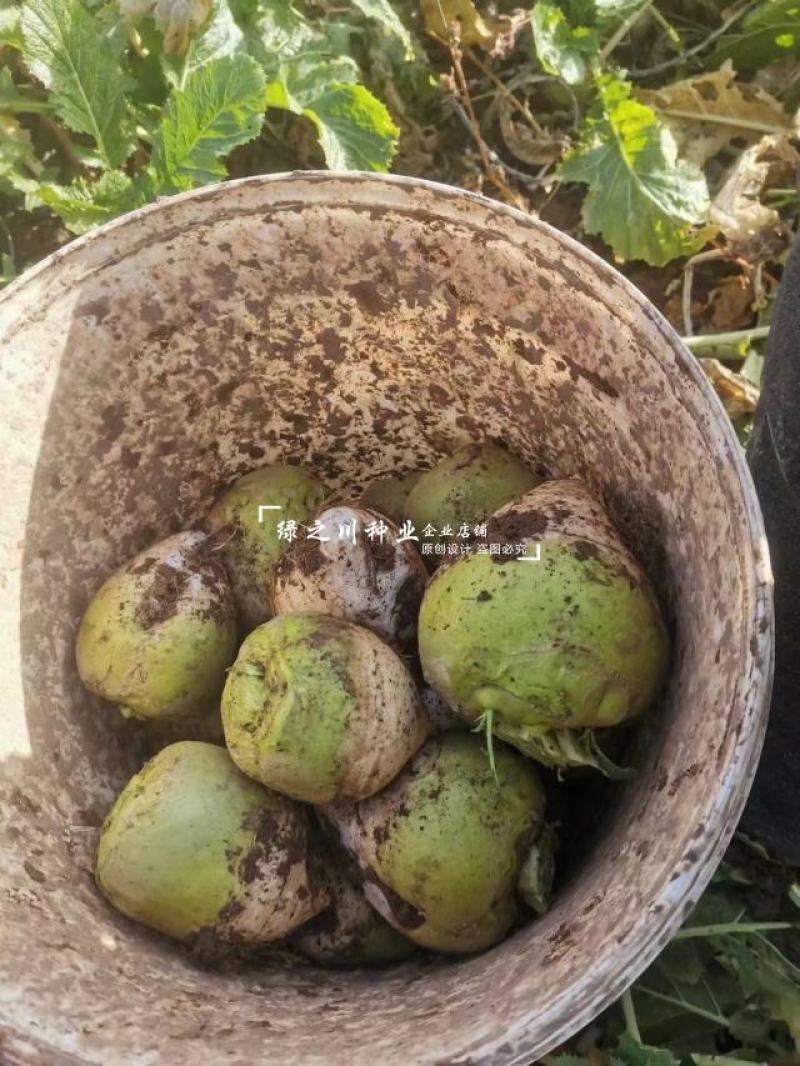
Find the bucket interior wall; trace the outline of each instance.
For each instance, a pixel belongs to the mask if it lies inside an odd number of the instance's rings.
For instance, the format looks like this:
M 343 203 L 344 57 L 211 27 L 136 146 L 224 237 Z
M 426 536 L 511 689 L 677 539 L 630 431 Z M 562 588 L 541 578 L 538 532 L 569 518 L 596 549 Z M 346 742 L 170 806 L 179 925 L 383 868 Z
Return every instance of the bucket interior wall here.
M 756 760 L 768 687 L 770 610 L 760 529 L 737 444 L 696 368 L 655 311 L 614 273 L 549 228 L 479 201 L 411 182 L 313 176 L 240 182 L 147 211 L 66 250 L 0 299 L 0 401 L 8 415 L 2 462 L 8 493 L 0 530 L 3 573 L 4 706 L 0 761 L 0 1045 L 12 1063 L 214 1064 L 524 1063 L 551 1047 L 618 993 L 652 956 L 700 893 L 735 823 Z M 115 794 L 142 759 L 140 729 L 86 694 L 76 676 L 73 655 L 75 628 L 89 596 L 108 572 L 160 536 L 194 525 L 235 475 L 276 459 L 309 466 L 334 489 L 356 488 L 377 475 L 426 466 L 464 442 L 496 438 L 547 475 L 581 475 L 602 493 L 621 529 L 655 580 L 674 628 L 674 663 L 668 693 L 640 746 L 638 775 L 609 816 L 607 829 L 546 916 L 484 955 L 451 962 L 416 962 L 379 972 L 329 972 L 274 963 L 241 972 L 204 973 L 171 944 L 113 913 L 94 889 L 90 872 L 97 829 Z

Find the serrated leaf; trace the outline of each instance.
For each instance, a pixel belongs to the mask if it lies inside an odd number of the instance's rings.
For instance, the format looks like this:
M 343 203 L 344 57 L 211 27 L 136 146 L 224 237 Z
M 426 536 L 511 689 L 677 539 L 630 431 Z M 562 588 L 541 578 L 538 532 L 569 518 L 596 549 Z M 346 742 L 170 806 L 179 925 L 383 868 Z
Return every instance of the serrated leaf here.
M 549 0 L 539 0 L 532 12 L 531 19 L 535 49 L 540 62 L 545 71 L 561 78 L 569 84 L 578 84 L 583 81 L 586 75 L 588 61 L 596 56 L 599 48 L 599 37 L 595 28 L 571 23 L 561 5 Z
M 71 130 L 92 136 L 103 164 L 110 169 L 120 165 L 130 153 L 133 143 L 126 94 L 133 84 L 123 71 L 123 56 L 118 46 L 118 37 L 105 35 L 99 22 L 76 0 L 27 0 L 22 15 L 25 60 L 30 70 L 50 91 L 50 100 L 58 114 Z
M 730 58 L 738 71 L 756 70 L 776 60 L 789 56 L 800 56 L 800 2 L 796 0 L 767 0 L 746 17 L 736 31 L 725 35 L 720 39 L 712 59 L 715 64 Z
M 396 36 L 401 40 L 407 55 L 413 55 L 413 45 L 410 34 L 397 14 L 389 0 L 352 0 L 353 4 L 368 18 L 376 22 L 387 32 Z
M 611 1057 L 611 1066 L 678 1066 L 678 1061 L 671 1051 L 642 1044 L 632 1038 L 629 1034 L 625 1033 L 620 1039 L 617 1047 Z
M 642 259 L 656 267 L 696 250 L 707 238 L 695 229 L 705 222 L 710 202 L 705 177 L 697 167 L 677 160 L 676 143 L 651 109 L 631 98 L 631 86 L 610 74 L 598 78 L 599 101 L 585 121 L 578 144 L 562 163 L 558 171 L 562 181 L 584 183 L 589 188 L 582 208 L 585 231 L 601 235 L 619 257 L 626 259 Z
M 396 150 L 399 133 L 385 105 L 361 85 L 339 84 L 330 86 L 324 93 L 309 104 L 303 113 L 314 123 L 327 165 L 330 169 L 347 170 L 387 171 Z
M 307 49 L 320 50 L 320 35 L 306 18 L 297 12 L 289 0 L 271 0 L 267 3 L 232 0 L 231 6 L 235 19 L 244 32 L 246 51 L 262 65 L 269 81 L 278 80 L 280 66 Z
M 168 54 L 163 57 L 164 73 L 170 84 L 181 86 L 192 72 L 215 59 L 235 54 L 243 48 L 244 36 L 234 19 L 227 0 L 216 0 L 212 15 L 200 33 L 191 40 L 183 58 Z
M 673 134 L 680 157 L 701 166 L 735 139 L 750 142 L 770 133 L 777 134 L 795 128 L 795 121 L 787 115 L 781 103 L 764 90 L 747 83 L 738 82 L 731 64 L 727 62 L 721 69 L 676 82 L 656 90 L 637 92 L 637 99 L 654 109 Z
M 40 183 L 29 193 L 29 201 L 47 206 L 59 216 L 72 233 L 81 234 L 108 220 L 142 205 L 148 199 L 146 180 L 134 181 L 121 171 L 107 171 L 95 183 L 80 179 L 67 186 L 50 183 Z
M 168 101 L 153 147 L 153 161 L 160 183 L 165 190 L 181 190 L 221 180 L 228 174 L 222 160 L 232 149 L 253 139 L 259 134 L 263 118 L 266 83 L 263 71 L 253 59 L 247 56 L 216 58 L 187 77 L 183 90 L 174 90 Z

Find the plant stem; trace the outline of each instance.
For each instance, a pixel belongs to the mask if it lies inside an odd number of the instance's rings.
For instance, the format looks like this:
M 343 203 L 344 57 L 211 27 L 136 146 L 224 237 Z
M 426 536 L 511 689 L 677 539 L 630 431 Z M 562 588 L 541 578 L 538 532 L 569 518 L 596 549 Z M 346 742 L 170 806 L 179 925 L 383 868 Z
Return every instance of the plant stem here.
M 681 48 L 682 42 L 680 36 L 673 26 L 659 10 L 655 5 L 652 9 L 652 15 L 656 22 L 660 25 L 668 39 L 677 49 Z
M 708 251 L 699 253 L 689 258 L 686 263 L 684 269 L 682 292 L 682 306 L 685 334 L 689 338 L 694 334 L 692 316 L 692 291 L 695 266 L 701 263 L 725 257 L 726 253 L 721 249 L 712 249 Z
M 621 1000 L 621 1004 L 627 1030 L 632 1039 L 642 1045 L 642 1039 L 638 1024 L 631 990 L 627 989 L 622 995 Z
M 758 0 L 748 0 L 734 12 L 718 27 L 706 36 L 703 40 L 693 47 L 668 60 L 648 68 L 630 70 L 627 75 L 633 79 L 643 78 L 663 72 L 676 66 L 698 54 L 721 36 L 736 22 L 756 6 Z
M 784 922 L 730 922 L 713 925 L 689 927 L 683 928 L 676 933 L 674 939 L 706 938 L 711 936 L 752 934 L 765 931 L 784 930 L 798 927 L 800 923 Z
M 751 130 L 767 134 L 779 135 L 787 133 L 790 127 L 786 126 L 778 126 L 747 119 L 743 117 L 705 114 L 701 112 L 667 107 L 669 108 L 659 108 L 660 113 L 665 116 L 684 119 L 695 122 L 707 121 L 717 125 Z
M 518 99 L 508 88 L 504 82 L 497 77 L 491 69 L 484 64 L 471 48 L 465 48 L 464 53 L 481 72 L 513 105 L 523 116 L 525 120 L 534 131 L 541 133 L 541 127 L 532 114 L 526 103 Z M 472 96 L 473 102 L 478 98 Z
M 769 335 L 770 327 L 766 326 L 758 326 L 750 329 L 712 334 L 705 334 L 682 338 L 683 342 L 692 350 L 712 347 L 735 347 L 743 341 L 748 341 L 764 339 Z
M 609 39 L 600 51 L 599 56 L 600 65 L 603 65 L 608 58 L 624 39 L 635 24 L 644 13 L 649 10 L 655 0 L 646 0 L 643 4 L 632 12 L 621 24 L 615 32 Z
M 636 984 L 637 991 L 650 996 L 655 999 L 669 1004 L 689 1013 L 695 1014 L 715 1023 L 724 1028 L 728 1028 L 728 1020 L 723 1016 L 696 1006 L 688 1001 L 660 993 L 640 984 Z

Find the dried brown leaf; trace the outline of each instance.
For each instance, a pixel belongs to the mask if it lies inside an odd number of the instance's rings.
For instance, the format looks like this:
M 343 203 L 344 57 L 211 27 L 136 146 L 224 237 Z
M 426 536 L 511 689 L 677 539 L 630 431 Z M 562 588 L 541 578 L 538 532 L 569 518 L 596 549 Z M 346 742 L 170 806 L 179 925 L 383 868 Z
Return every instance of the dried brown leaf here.
M 503 92 L 498 93 L 489 111 L 489 116 L 496 112 L 499 128 L 505 145 L 516 158 L 530 165 L 540 166 L 559 161 L 571 146 L 571 133 L 576 127 L 579 113 L 577 103 L 570 89 L 557 79 L 546 75 L 522 73 L 511 80 Z
M 745 327 L 753 321 L 753 311 L 754 294 L 751 282 L 742 274 L 723 277 L 710 295 L 711 318 L 710 323 L 713 330 L 721 332 L 730 331 Z
M 727 368 L 718 359 L 703 357 L 698 360 L 715 389 L 730 417 L 735 418 L 755 411 L 759 396 L 759 389 L 751 382 Z
M 743 245 L 778 225 L 780 221 L 777 211 L 763 204 L 760 199 L 764 189 L 779 182 L 791 182 L 796 168 L 800 162 L 800 155 L 786 134 L 768 136 L 741 153 L 726 175 L 712 202 L 710 219 L 732 245 Z
M 701 166 L 735 139 L 753 142 L 767 134 L 776 135 L 796 129 L 795 120 L 786 113 L 781 103 L 762 88 L 736 81 L 736 74 L 729 62 L 719 69 L 654 90 L 642 90 L 636 94 L 638 99 L 654 109 L 670 129 L 682 158 Z
M 551 130 L 546 127 L 533 128 L 529 123 L 521 120 L 517 109 L 511 100 L 503 99 L 499 104 L 498 112 L 499 124 L 504 143 L 511 153 L 518 159 L 526 163 L 539 166 L 559 161 L 572 143 L 564 131 Z
M 445 42 L 454 41 L 465 47 L 477 47 L 495 55 L 506 54 L 513 46 L 517 33 L 527 21 L 527 13 L 516 10 L 508 14 L 489 17 L 482 16 L 472 0 L 419 0 L 426 31 Z
M 208 18 L 213 7 L 213 0 L 120 0 L 120 11 L 129 19 L 137 18 L 152 11 L 157 26 L 164 36 L 164 51 L 169 54 L 183 54 L 188 46 L 190 36 L 198 32 Z

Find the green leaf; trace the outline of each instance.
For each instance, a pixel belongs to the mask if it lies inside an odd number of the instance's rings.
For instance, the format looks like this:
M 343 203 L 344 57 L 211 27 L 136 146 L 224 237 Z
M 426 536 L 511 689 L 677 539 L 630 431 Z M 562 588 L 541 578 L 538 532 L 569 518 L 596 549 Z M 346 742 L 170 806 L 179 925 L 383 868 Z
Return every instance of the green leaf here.
M 21 9 L 13 0 L 1 0 L 0 5 L 0 47 L 8 47 L 21 51 L 23 46 L 23 39 L 21 25 Z
M 387 171 L 396 149 L 399 132 L 384 104 L 361 85 L 337 84 L 329 87 L 324 93 L 309 104 L 303 113 L 315 124 L 327 166 L 331 169 L 350 170 Z
M 64 186 L 52 183 L 40 183 L 29 193 L 29 202 L 45 205 L 57 214 L 72 233 L 81 234 L 123 213 L 142 205 L 149 197 L 146 179 L 135 181 L 121 171 L 107 171 L 95 182 L 79 179 L 70 185 Z
M 212 16 L 199 35 L 192 38 L 184 56 L 163 55 L 163 65 L 166 78 L 172 85 L 183 86 L 187 77 L 196 70 L 215 59 L 236 54 L 243 48 L 244 34 L 235 22 L 227 0 L 216 0 Z
M 67 126 L 75 132 L 89 134 L 94 139 L 102 164 L 109 168 L 119 166 L 129 155 L 133 143 L 126 94 L 133 84 L 123 70 L 123 54 L 119 48 L 119 35 L 104 35 L 101 23 L 86 10 L 78 0 L 27 0 L 22 15 L 25 60 L 32 73 L 49 89 L 52 104 Z
M 325 54 L 305 53 L 289 60 L 280 66 L 277 79 L 269 84 L 267 91 L 267 106 L 283 108 L 302 114 L 305 107 L 311 104 L 335 84 L 350 84 L 358 82 L 360 73 L 357 64 L 348 56 L 332 57 Z
M 245 39 L 245 50 L 263 66 L 269 80 L 278 80 L 280 65 L 308 48 L 320 48 L 320 36 L 310 22 L 297 12 L 288 0 L 231 0 L 232 11 L 237 22 L 243 30 Z
M 403 24 L 389 0 L 352 0 L 353 4 L 368 18 L 379 24 L 385 31 L 398 37 L 402 42 L 408 56 L 413 55 L 413 43 L 409 32 Z
M 703 977 L 706 960 L 699 946 L 695 941 L 687 940 L 673 940 L 664 950 L 658 959 L 657 966 L 676 984 L 696 985 Z
M 6 284 L 12 281 L 17 275 L 16 265 L 13 258 L 10 254 L 3 252 L 0 256 L 0 284 Z
M 645 0 L 594 0 L 596 9 L 597 25 L 604 29 L 609 29 L 618 25 L 640 8 L 644 6 Z
M 530 15 L 536 53 L 545 71 L 561 78 L 570 85 L 577 85 L 585 79 L 589 64 L 598 57 L 603 39 L 626 18 L 644 6 L 646 0 L 539 0 Z
M 660 1049 L 639 1043 L 626 1033 L 620 1039 L 617 1047 L 611 1058 L 611 1066 L 678 1066 L 678 1061 L 668 1049 Z
M 631 99 L 631 86 L 611 74 L 598 78 L 599 100 L 584 122 L 579 142 L 558 169 L 562 181 L 583 183 L 589 187 L 582 210 L 586 233 L 600 234 L 619 258 L 644 260 L 656 267 L 694 251 L 704 243 L 708 234 L 698 234 L 696 228 L 704 223 L 710 205 L 706 181 L 699 168 L 677 160 L 675 142 L 651 109 Z
M 756 70 L 784 57 L 800 56 L 800 2 L 796 0 L 766 0 L 745 19 L 736 31 L 723 36 L 719 41 L 711 61 L 715 66 L 730 58 L 737 71 Z
M 584 25 L 575 25 L 570 22 L 561 6 L 550 0 L 539 0 L 532 12 L 531 21 L 536 52 L 543 67 L 547 72 L 560 77 L 569 84 L 578 84 L 584 80 L 587 68 L 587 62 L 596 56 L 599 48 L 599 38 L 595 29 Z
M 154 144 L 153 159 L 159 182 L 165 191 L 186 189 L 220 180 L 228 175 L 221 158 L 234 148 L 257 137 L 262 126 L 266 84 L 263 72 L 254 60 L 246 56 L 216 58 L 190 74 L 182 90 L 175 90 L 169 98 Z
M 744 1056 L 735 1055 L 697 1054 L 693 1054 L 691 1057 L 695 1066 L 742 1066 L 743 1063 L 752 1063 L 756 1060 L 746 1052 Z
M 35 155 L 34 149 L 29 133 L 12 116 L 0 114 L 0 192 L 12 197 L 26 190 L 28 184 L 34 182 L 34 176 L 41 172 L 42 168 Z
M 10 71 L 4 68 L 0 70 L 0 112 L 15 114 L 24 113 L 38 113 L 52 111 L 52 106 L 48 101 L 30 97 L 21 92 L 13 80 Z

